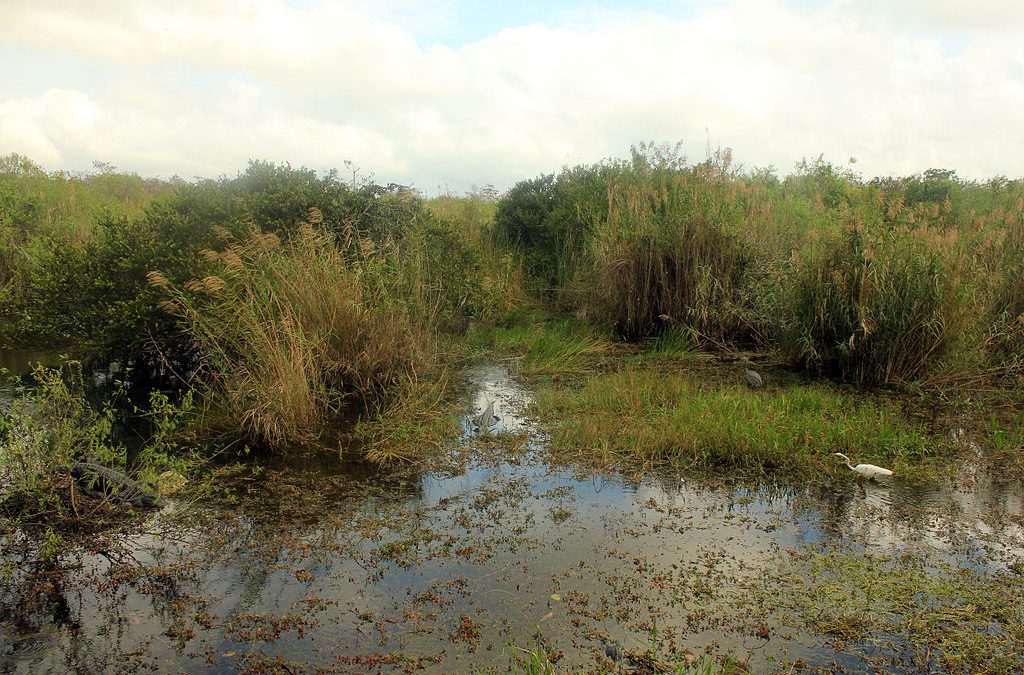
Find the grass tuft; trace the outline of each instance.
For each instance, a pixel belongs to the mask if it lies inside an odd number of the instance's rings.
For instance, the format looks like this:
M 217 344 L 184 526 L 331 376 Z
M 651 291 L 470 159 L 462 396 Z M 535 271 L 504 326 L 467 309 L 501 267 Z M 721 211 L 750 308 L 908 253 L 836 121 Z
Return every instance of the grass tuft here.
M 227 424 L 253 440 L 273 448 L 314 442 L 330 413 L 339 409 L 347 396 L 369 401 L 406 384 L 427 360 L 428 333 L 387 292 L 381 281 L 382 271 L 375 260 L 348 260 L 334 245 L 328 233 L 310 228 L 287 246 L 258 232 L 215 256 L 218 274 L 194 283 L 195 291 L 170 289 L 178 313 L 202 357 L 211 409 Z

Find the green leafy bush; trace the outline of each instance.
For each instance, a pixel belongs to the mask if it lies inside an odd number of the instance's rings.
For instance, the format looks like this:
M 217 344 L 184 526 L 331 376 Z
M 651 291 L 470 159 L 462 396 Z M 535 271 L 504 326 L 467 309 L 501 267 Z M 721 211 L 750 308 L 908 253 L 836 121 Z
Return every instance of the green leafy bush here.
M 61 478 L 73 461 L 87 458 L 114 466 L 124 466 L 125 450 L 111 440 L 114 417 L 113 409 L 108 405 L 98 411 L 91 407 L 85 397 L 81 363 L 69 360 L 60 368 L 36 367 L 32 374 L 33 386 L 18 383 L 9 410 L 0 416 L 0 503 L 7 515 L 44 519 L 66 517 L 63 495 L 58 494 Z

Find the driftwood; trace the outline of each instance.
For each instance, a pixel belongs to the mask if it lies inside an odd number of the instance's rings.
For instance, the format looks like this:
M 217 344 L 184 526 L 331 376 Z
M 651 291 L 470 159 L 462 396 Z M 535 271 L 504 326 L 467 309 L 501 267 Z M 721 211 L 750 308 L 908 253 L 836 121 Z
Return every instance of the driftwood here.
M 91 462 L 76 462 L 71 465 L 70 472 L 78 481 L 80 486 L 85 493 L 91 496 L 121 503 L 129 503 L 135 506 L 143 506 L 152 507 L 158 505 L 159 501 L 158 493 L 119 471 Z

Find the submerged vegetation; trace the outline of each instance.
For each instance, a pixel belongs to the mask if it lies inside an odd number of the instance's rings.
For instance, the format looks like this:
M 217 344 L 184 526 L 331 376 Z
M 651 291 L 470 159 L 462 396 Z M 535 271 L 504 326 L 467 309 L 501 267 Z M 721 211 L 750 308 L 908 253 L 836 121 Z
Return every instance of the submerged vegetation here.
M 1008 673 L 1020 669 L 1024 647 L 1024 589 L 1017 574 L 1008 572 L 987 576 L 969 568 L 944 565 L 934 567 L 917 555 L 889 556 L 866 556 L 852 551 L 830 550 L 822 553 L 807 550 L 791 552 L 783 578 L 797 579 L 772 590 L 771 604 L 793 614 L 795 621 L 808 623 L 817 631 L 832 636 L 836 642 L 853 646 L 853 651 L 869 652 L 883 645 L 902 651 L 917 670 L 931 671 L 941 667 L 949 672 Z

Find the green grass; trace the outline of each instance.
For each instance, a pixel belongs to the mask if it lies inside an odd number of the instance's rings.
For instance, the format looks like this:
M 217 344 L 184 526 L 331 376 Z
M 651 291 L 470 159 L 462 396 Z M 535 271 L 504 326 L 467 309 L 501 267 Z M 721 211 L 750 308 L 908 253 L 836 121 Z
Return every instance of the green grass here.
M 451 399 L 453 388 L 446 372 L 435 380 L 408 380 L 387 399 L 375 403 L 368 414 L 356 424 L 354 434 L 363 455 L 371 461 L 384 465 L 413 462 L 439 452 L 446 443 L 457 437 L 461 429 L 456 414 L 456 405 Z
M 631 356 L 630 360 L 637 364 L 648 363 L 659 363 L 702 360 L 706 357 L 698 349 L 689 331 L 684 328 L 671 328 L 647 344 L 642 350 Z
M 524 649 L 513 644 L 508 646 L 513 654 L 513 662 L 509 672 L 525 675 L 556 675 L 560 673 L 584 672 L 601 673 L 635 672 L 650 673 L 654 675 L 710 675 L 717 672 L 728 673 L 745 671 L 735 666 L 730 659 L 721 665 L 706 657 L 698 659 L 685 656 L 673 656 L 659 657 L 655 633 L 650 649 L 642 653 L 630 654 L 622 653 L 623 658 L 617 664 L 603 657 L 598 666 L 574 671 L 570 669 L 559 669 L 542 646 L 532 649 Z M 627 665 L 623 669 L 623 661 Z
M 831 452 L 844 452 L 856 462 L 879 463 L 898 471 L 903 463 L 928 455 L 934 445 L 922 425 L 904 419 L 893 406 L 859 400 L 819 383 L 753 391 L 740 384 L 717 384 L 682 373 L 666 372 L 640 366 L 629 366 L 620 371 L 592 376 L 579 388 L 549 387 L 538 392 L 535 406 L 552 431 L 552 447 L 558 452 L 629 460 L 662 461 L 680 464 L 807 473 L 839 466 Z
M 522 372 L 528 375 L 550 375 L 585 371 L 592 363 L 594 358 L 608 352 L 611 346 L 610 342 L 594 332 L 587 324 L 571 319 L 546 319 L 540 316 L 528 315 L 506 326 L 482 326 L 467 335 L 463 344 L 473 358 L 516 358 Z

